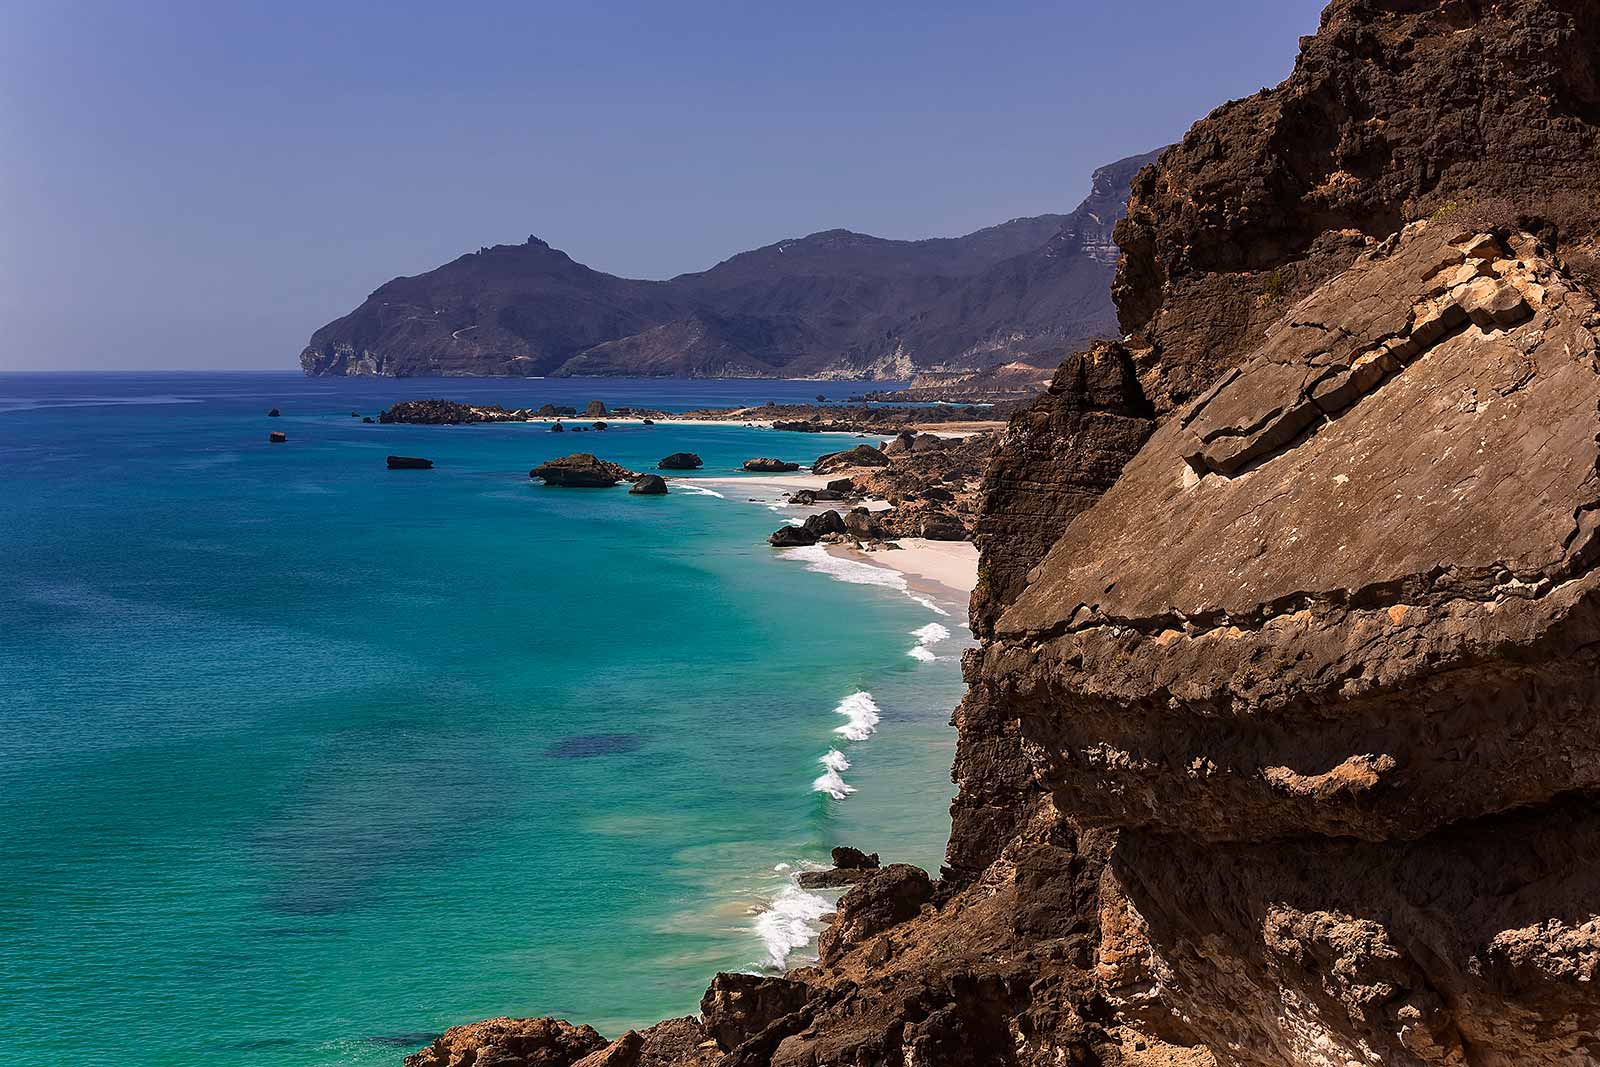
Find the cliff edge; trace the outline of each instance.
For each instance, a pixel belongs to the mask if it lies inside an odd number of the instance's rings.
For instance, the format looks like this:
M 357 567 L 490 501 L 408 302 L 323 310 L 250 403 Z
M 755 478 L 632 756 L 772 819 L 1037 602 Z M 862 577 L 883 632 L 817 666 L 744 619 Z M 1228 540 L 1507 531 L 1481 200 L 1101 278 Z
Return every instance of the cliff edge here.
M 1283 86 L 1216 110 L 1134 181 L 1114 296 L 1127 336 L 1068 358 L 1041 399 L 1015 415 L 987 476 L 976 532 L 983 556 L 971 619 L 983 645 L 966 656 L 951 842 L 939 881 L 893 864 L 849 890 L 815 965 L 779 976 L 718 975 L 702 1003 L 703 1055 L 721 1064 L 1292 1065 L 1574 1065 L 1600 1062 L 1600 875 L 1587 860 L 1600 838 L 1600 327 L 1594 254 L 1600 131 L 1600 0 L 1336 0 Z

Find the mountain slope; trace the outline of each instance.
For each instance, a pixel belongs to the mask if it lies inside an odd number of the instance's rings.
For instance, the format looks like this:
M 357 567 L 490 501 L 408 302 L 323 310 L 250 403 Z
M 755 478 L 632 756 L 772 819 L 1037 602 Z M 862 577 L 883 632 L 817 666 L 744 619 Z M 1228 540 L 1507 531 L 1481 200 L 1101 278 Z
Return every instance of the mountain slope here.
M 307 375 L 636 375 L 871 378 L 907 377 L 923 368 L 987 366 L 1004 358 L 1074 344 L 1117 329 L 1108 293 L 1115 259 L 1106 250 L 1131 178 L 1154 154 L 1117 162 L 1096 172 L 1094 191 L 1074 213 L 1017 219 L 956 238 L 898 241 L 840 230 L 826 231 L 737 254 L 707 270 L 653 283 L 596 272 L 532 236 L 525 245 L 484 248 L 424 274 L 388 281 L 352 313 L 317 330 L 300 358 Z

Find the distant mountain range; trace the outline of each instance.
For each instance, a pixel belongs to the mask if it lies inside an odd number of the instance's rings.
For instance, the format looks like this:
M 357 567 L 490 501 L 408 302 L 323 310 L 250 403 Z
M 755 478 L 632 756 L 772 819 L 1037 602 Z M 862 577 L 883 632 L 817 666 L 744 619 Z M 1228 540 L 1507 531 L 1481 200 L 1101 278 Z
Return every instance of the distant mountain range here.
M 1016 219 L 957 238 L 899 241 L 834 229 L 740 253 L 707 270 L 662 281 L 631 280 L 595 271 L 533 236 L 526 243 L 481 249 L 422 275 L 397 278 L 378 288 L 357 310 L 317 330 L 300 356 L 306 375 L 639 376 L 906 379 L 920 371 L 976 369 L 1118 333 L 1109 291 L 1116 259 L 1111 229 L 1124 214 L 1131 179 L 1157 152 L 1124 159 L 1095 171 L 1091 195 L 1071 214 Z

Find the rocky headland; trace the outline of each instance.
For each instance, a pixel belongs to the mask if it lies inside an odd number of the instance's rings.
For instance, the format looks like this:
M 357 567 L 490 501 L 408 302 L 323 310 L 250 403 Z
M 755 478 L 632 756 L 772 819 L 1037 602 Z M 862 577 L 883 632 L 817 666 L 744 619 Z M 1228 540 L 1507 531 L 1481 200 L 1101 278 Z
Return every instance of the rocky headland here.
M 890 861 L 842 895 L 815 964 L 778 975 L 716 975 L 693 1018 L 604 1042 L 542 1020 L 486 1057 L 483 1032 L 453 1030 L 412 1063 L 571 1064 L 583 1056 L 678 1064 L 1321 1067 L 1573 1067 L 1600 1061 L 1600 877 L 1587 858 L 1600 830 L 1600 571 L 1600 318 L 1594 262 L 1600 142 L 1600 1 L 1335 0 L 1283 85 L 1217 109 L 1133 182 L 1114 294 L 1125 337 L 1066 358 L 1043 395 L 1013 416 L 983 479 L 972 526 L 983 555 L 958 730 L 952 836 L 939 878 Z M 894 467 L 891 461 L 852 466 L 851 482 Z
M 306 375 L 468 376 L 662 376 L 905 380 L 924 367 L 985 367 L 1015 356 L 1077 344 L 1116 328 L 1107 289 L 1116 259 L 1110 231 L 1124 209 L 1128 179 L 1153 156 L 1141 154 L 1096 170 L 1090 194 L 1071 214 L 1018 218 L 956 238 L 902 241 L 831 229 L 740 253 L 707 270 L 662 281 L 630 280 L 594 270 L 538 239 L 480 249 L 422 275 L 389 280 L 349 314 L 316 330 L 299 358 Z

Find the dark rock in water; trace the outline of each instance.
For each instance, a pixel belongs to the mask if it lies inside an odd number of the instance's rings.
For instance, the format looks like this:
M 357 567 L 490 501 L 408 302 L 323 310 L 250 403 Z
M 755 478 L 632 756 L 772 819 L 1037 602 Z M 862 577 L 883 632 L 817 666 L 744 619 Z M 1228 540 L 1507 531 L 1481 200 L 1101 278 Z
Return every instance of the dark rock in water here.
M 654 420 L 648 417 L 642 418 L 642 425 L 653 425 L 655 424 Z
M 658 465 L 659 469 L 682 470 L 697 469 L 703 465 L 701 458 L 697 454 L 686 452 L 678 452 L 663 458 Z
M 583 413 L 585 417 L 593 418 L 606 415 L 607 411 L 606 405 L 599 399 L 590 401 L 586 406 Z
M 419 470 L 432 469 L 433 465 L 432 461 L 424 458 L 389 455 L 387 459 L 387 466 L 389 470 L 412 469 Z
M 550 425 L 549 432 L 559 433 L 565 432 L 564 426 L 558 421 Z
M 357 418 L 361 417 L 359 412 L 353 410 L 350 414 L 352 418 Z
M 768 536 L 768 543 L 775 547 L 802 547 L 816 544 L 819 539 L 818 534 L 803 527 L 787 525 L 778 529 Z
M 386 424 L 394 423 L 438 425 L 452 425 L 491 422 L 524 421 L 532 414 L 525 409 L 509 410 L 494 405 L 478 406 L 438 398 L 399 401 L 379 414 L 379 421 Z
M 876 869 L 880 867 L 880 856 L 876 853 L 868 854 L 858 849 L 848 846 L 837 846 L 831 849 L 831 858 L 835 867 L 841 869 Z
M 837 919 L 822 934 L 819 946 L 822 963 L 828 965 L 875 935 L 917 916 L 923 905 L 931 900 L 933 892 L 930 878 L 922 869 L 906 864 L 892 864 L 856 886 L 839 900 Z
M 810 999 L 810 988 L 803 983 L 785 978 L 742 973 L 724 973 L 716 974 L 701 1000 L 700 1007 L 705 1029 L 715 1040 L 719 1049 L 727 1053 L 767 1030 L 776 1022 L 801 1010 Z
M 841 845 L 832 849 L 833 870 L 801 872 L 795 880 L 803 888 L 836 888 L 856 884 L 875 876 L 878 872 L 880 861 L 878 854 L 867 854 L 857 849 Z
M 822 456 L 812 465 L 813 472 L 820 475 L 851 467 L 862 466 L 882 467 L 890 465 L 890 460 L 883 451 L 868 445 L 858 445 L 851 449 Z
M 815 398 L 818 403 L 825 402 L 826 398 L 824 394 L 818 393 Z
M 780 473 L 797 471 L 799 467 L 798 463 L 784 461 L 773 458 L 753 458 L 744 462 L 743 467 L 745 471 L 768 473 Z
M 668 493 L 668 486 L 664 479 L 657 475 L 651 474 L 647 474 L 635 481 L 629 490 L 630 494 L 639 495 L 664 495 Z
M 268 411 L 267 416 L 277 418 L 275 417 L 280 417 L 280 410 L 277 408 L 273 408 Z
M 589 453 L 577 453 L 551 460 L 529 471 L 529 477 L 543 480 L 546 485 L 551 486 L 596 488 L 613 486 L 624 480 L 634 481 L 642 476 L 616 464 L 601 460 Z
M 819 889 L 840 888 L 857 884 L 874 875 L 877 871 L 871 870 L 834 869 L 801 872 L 796 877 L 796 883 L 803 889 Z
M 361 419 L 364 424 L 374 424 L 375 420 L 371 416 L 366 416 Z
M 286 433 L 279 431 L 274 431 L 269 434 L 269 442 L 274 443 L 283 443 L 287 441 Z
M 545 756 L 568 759 L 590 758 L 631 753 L 643 747 L 644 741 L 639 735 L 623 733 L 578 735 L 563 738 L 546 747 Z
M 425 1048 L 404 1058 L 404 1067 L 467 1067 L 475 1064 L 481 1067 L 570 1067 L 582 1058 L 607 1047 L 607 1040 L 588 1025 L 574 1026 L 566 1021 L 549 1018 L 515 1019 L 503 1017 L 451 1028 Z
M 608 424 L 604 421 L 597 421 L 593 424 L 592 428 L 597 431 L 604 431 L 608 429 Z
M 578 415 L 576 408 L 571 406 L 560 406 L 546 403 L 537 410 L 537 416 L 541 418 L 553 418 L 565 416 L 569 417 Z

